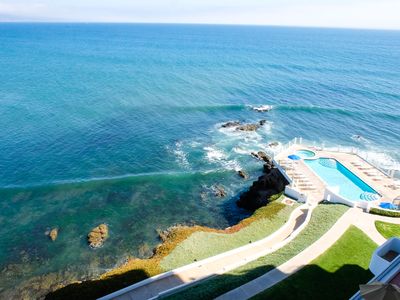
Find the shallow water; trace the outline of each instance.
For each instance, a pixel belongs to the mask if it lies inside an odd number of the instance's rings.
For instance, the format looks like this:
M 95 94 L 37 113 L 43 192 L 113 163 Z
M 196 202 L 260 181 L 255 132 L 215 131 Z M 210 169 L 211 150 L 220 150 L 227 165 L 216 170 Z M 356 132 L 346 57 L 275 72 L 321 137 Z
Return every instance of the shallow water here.
M 374 155 L 381 164 L 399 166 L 400 124 L 400 32 L 260 27 L 147 25 L 0 24 L 0 271 L 0 291 L 25 282 L 31 277 L 61 271 L 77 279 L 96 274 L 121 262 L 129 255 L 146 257 L 158 242 L 156 230 L 178 223 L 195 223 L 222 228 L 231 225 L 248 214 L 235 208 L 234 199 L 252 182 L 239 179 L 234 170 L 245 169 L 254 180 L 261 172 L 261 165 L 252 159 L 247 153 L 264 149 L 272 141 L 286 142 L 297 136 L 331 145 L 354 146 Z M 102 222 L 109 224 L 111 237 L 100 250 L 89 249 L 85 238 L 90 229 Z M 254 122 L 262 119 L 269 121 L 256 133 L 241 133 L 219 128 L 222 122 L 233 120 Z M 229 196 L 223 199 L 215 198 L 210 190 L 215 183 L 225 186 Z M 60 227 L 57 242 L 50 242 L 43 232 L 52 227 Z M 262 104 L 274 105 L 272 111 L 258 114 L 250 107 Z

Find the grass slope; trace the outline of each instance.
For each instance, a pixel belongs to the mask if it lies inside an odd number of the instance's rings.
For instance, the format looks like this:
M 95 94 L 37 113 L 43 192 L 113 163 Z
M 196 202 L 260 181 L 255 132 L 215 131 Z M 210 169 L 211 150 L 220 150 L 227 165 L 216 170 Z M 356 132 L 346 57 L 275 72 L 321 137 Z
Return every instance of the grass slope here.
M 314 242 L 330 229 L 335 222 L 347 211 L 348 207 L 343 205 L 335 204 L 320 204 L 315 208 L 308 226 L 292 241 L 283 247 L 272 253 L 222 275 L 214 277 L 195 286 L 189 288 L 167 298 L 170 299 L 212 299 L 239 286 L 264 274 L 268 271 L 285 262 L 303 250 Z
M 282 203 L 274 202 L 260 209 L 252 216 L 257 220 L 252 222 L 238 231 L 231 233 L 223 233 L 199 231 L 194 233 L 188 238 L 178 245 L 170 254 L 163 258 L 160 265 L 163 270 L 171 270 L 190 263 L 227 251 L 261 239 L 273 233 L 286 223 L 290 214 L 294 208 L 288 206 L 282 207 Z
M 375 224 L 376 228 L 381 235 L 387 239 L 391 238 L 392 237 L 400 237 L 400 225 L 398 224 L 389 223 L 380 221 L 376 221 Z
M 359 284 L 365 283 L 371 279 L 373 275 L 368 269 L 371 256 L 377 245 L 365 234 L 355 226 L 351 226 L 336 243 L 323 254 L 301 270 L 280 283 L 252 298 L 253 299 L 296 299 L 300 300 L 317 299 L 349 299 L 358 289 Z
M 95 299 L 145 279 L 163 272 L 160 266 L 162 259 L 169 255 L 176 247 L 187 239 L 192 235 L 199 232 L 213 234 L 220 234 L 226 236 L 238 233 L 255 223 L 268 219 L 269 225 L 272 229 L 276 229 L 287 220 L 294 209 L 279 202 L 281 194 L 271 197 L 271 203 L 259 209 L 250 217 L 243 220 L 236 225 L 224 230 L 220 230 L 202 226 L 174 226 L 163 232 L 159 232 L 162 243 L 154 249 L 154 255 L 148 259 L 143 259 L 131 258 L 123 265 L 101 275 L 98 279 L 72 283 L 46 295 L 46 299 Z M 199 248 L 205 247 L 209 248 L 206 241 L 202 241 L 196 246 Z M 187 254 L 185 259 L 192 262 L 197 256 Z M 211 253 L 216 250 L 199 250 L 203 253 Z M 231 240 L 230 246 L 234 245 L 235 241 Z

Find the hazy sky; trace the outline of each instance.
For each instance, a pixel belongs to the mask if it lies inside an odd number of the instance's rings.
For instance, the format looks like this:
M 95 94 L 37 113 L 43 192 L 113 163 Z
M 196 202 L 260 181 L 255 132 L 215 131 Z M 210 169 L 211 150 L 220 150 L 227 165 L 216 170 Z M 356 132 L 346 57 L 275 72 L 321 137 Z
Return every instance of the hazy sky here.
M 144 0 L 140 1 L 134 0 L 0 0 L 0 21 L 18 21 L 103 22 L 141 22 L 176 23 L 256 24 L 336 27 L 400 29 L 400 0 Z

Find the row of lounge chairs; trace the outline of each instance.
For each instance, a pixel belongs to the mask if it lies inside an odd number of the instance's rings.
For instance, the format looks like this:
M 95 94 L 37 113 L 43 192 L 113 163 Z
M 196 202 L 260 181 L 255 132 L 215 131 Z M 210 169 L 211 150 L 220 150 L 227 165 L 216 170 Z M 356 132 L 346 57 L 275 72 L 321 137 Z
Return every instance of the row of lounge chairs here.
M 351 162 L 352 165 L 369 177 L 373 177 L 372 180 L 375 181 L 379 181 L 383 180 L 383 176 L 382 172 L 371 166 L 366 167 L 362 164 L 358 162 Z
M 352 165 L 361 171 L 366 175 L 370 177 L 374 177 L 371 179 L 374 181 L 381 181 L 388 176 L 382 173 L 382 172 L 371 166 L 369 167 L 363 167 L 362 163 L 355 162 L 351 162 Z M 394 180 L 392 184 L 388 184 L 384 186 L 393 190 L 400 190 L 400 182 Z
M 306 192 L 316 191 L 316 187 L 314 185 L 309 179 L 309 178 L 305 176 L 301 173 L 296 171 L 297 167 L 297 162 L 294 162 L 286 160 L 282 160 L 278 162 L 285 170 L 288 175 L 289 176 L 293 179 L 295 183 L 297 188 L 298 188 L 302 191 L 308 191 Z

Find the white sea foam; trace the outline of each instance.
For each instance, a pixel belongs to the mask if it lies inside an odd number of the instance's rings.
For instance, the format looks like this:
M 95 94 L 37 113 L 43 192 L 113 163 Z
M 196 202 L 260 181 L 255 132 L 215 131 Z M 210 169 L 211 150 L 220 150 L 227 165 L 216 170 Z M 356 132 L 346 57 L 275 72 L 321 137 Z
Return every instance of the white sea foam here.
M 233 146 L 233 150 L 235 153 L 245 155 L 243 154 L 247 154 L 251 153 L 249 151 L 238 146 L 234 147 Z
M 206 156 L 209 161 L 212 162 L 219 161 L 225 159 L 226 159 L 226 155 L 223 151 L 210 146 L 202 148 L 206 151 Z
M 273 105 L 265 104 L 262 104 L 258 105 L 248 105 L 246 106 L 253 110 L 259 112 L 267 112 L 273 109 Z
M 177 163 L 188 170 L 190 168 L 190 164 L 187 157 L 187 153 L 183 150 L 183 146 L 182 142 L 179 141 L 175 143 L 175 148 L 173 151 L 174 155 L 175 153 Z
M 367 145 L 366 149 L 361 149 L 353 147 L 347 146 L 349 147 L 340 147 L 341 151 L 351 152 L 355 149 L 358 151 L 359 155 L 368 161 L 377 166 L 384 169 L 389 170 L 389 169 L 400 170 L 400 162 L 393 157 L 390 152 L 387 151 L 387 149 L 379 149 L 379 147 L 374 147 L 370 145 L 372 144 L 369 140 L 365 139 Z M 337 147 L 327 147 L 328 150 L 336 151 Z
M 203 148 L 206 152 L 206 156 L 207 160 L 211 163 L 216 163 L 218 164 L 225 169 L 229 170 L 233 170 L 237 171 L 241 169 L 241 167 L 238 161 L 234 159 L 229 159 L 227 154 L 222 150 L 218 149 L 214 146 L 208 146 Z
M 237 160 L 233 159 L 234 160 L 228 160 L 223 163 L 223 167 L 228 170 L 231 170 L 238 171 L 242 169 L 241 166 Z
M 364 150 L 366 151 L 361 151 L 361 156 L 375 164 L 385 169 L 389 169 L 400 170 L 400 162 L 395 159 L 390 155 L 384 152 L 379 151 L 375 150 Z

